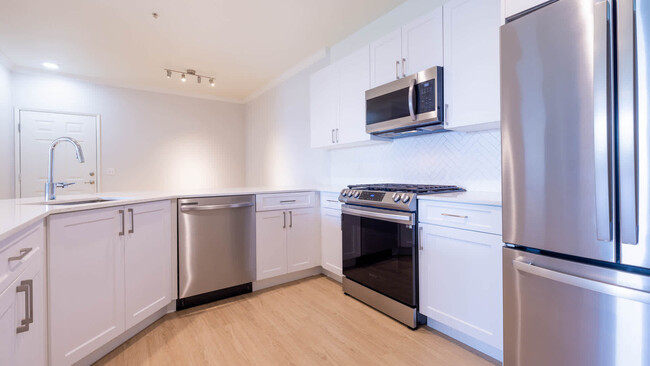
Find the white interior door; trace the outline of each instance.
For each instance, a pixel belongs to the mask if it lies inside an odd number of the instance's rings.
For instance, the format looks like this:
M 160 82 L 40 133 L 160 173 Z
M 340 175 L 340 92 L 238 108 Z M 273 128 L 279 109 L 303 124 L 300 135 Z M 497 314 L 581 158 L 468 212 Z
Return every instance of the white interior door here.
M 20 111 L 20 177 L 19 184 L 21 197 L 43 196 L 44 192 L 44 186 L 47 179 L 48 161 L 48 149 L 53 140 L 60 137 L 70 137 L 78 141 L 82 147 L 85 159 L 85 163 L 81 164 L 76 160 L 74 147 L 68 143 L 57 144 L 54 155 L 54 182 L 61 182 L 76 183 L 65 188 L 56 189 L 57 196 L 69 194 L 95 193 L 97 185 L 97 120 L 96 116 L 24 111 Z

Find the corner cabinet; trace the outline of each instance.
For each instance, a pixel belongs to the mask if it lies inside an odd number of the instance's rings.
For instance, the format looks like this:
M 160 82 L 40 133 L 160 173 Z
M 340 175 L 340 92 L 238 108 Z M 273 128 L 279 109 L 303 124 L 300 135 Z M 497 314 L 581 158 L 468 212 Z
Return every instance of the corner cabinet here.
M 315 267 L 320 264 L 320 244 L 314 233 L 318 232 L 318 214 L 314 207 L 315 192 L 300 192 L 296 193 L 256 195 L 256 255 L 257 281 L 285 274 Z
M 500 77 L 499 54 L 499 29 L 501 21 L 501 7 L 500 0 L 452 0 L 443 5 L 444 39 L 444 101 L 445 105 L 444 116 L 446 129 L 468 131 L 498 128 L 500 123 Z
M 370 88 L 369 47 L 365 46 L 337 62 L 330 65 L 312 74 L 310 80 L 310 106 L 311 148 L 330 148 L 360 145 L 385 141 L 366 133 L 365 128 L 365 91 Z
M 48 218 L 49 260 L 48 272 L 50 319 L 50 361 L 53 366 L 74 364 L 142 320 L 164 307 L 171 302 L 171 235 L 170 201 L 163 201 L 127 206 L 122 206 L 54 215 Z
M 47 364 L 46 321 L 44 274 L 45 236 L 42 221 L 0 243 L 0 365 L 25 366 L 43 366 Z
M 419 279 L 420 312 L 433 320 L 501 352 L 503 348 L 502 281 L 502 242 L 500 232 L 501 209 L 497 206 L 480 205 L 419 200 L 420 219 L 419 228 Z M 476 348 L 490 355 L 490 350 Z M 458 339 L 475 347 L 463 339 Z

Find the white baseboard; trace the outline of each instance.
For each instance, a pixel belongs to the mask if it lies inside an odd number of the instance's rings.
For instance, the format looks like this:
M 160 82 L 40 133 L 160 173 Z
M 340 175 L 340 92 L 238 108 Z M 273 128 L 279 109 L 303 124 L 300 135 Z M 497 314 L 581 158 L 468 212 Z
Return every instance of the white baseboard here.
M 341 275 L 339 275 L 326 269 L 321 267 L 322 271 L 322 274 L 340 283 L 342 282 L 343 276 Z
M 253 292 L 261 290 L 267 288 L 290 282 L 309 277 L 316 275 L 321 274 L 321 267 L 319 266 L 308 269 L 291 273 L 262 280 L 253 282 Z
M 472 348 L 477 351 L 501 362 L 503 362 L 503 351 L 467 335 L 433 319 L 427 317 L 427 325 L 432 328 L 464 344 Z

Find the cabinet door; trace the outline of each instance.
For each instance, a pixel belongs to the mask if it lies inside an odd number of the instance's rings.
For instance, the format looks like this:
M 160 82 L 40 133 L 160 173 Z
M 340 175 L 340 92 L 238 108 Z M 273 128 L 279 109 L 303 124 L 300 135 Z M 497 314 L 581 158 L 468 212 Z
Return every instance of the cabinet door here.
M 136 205 L 126 207 L 126 225 L 127 230 L 125 246 L 125 277 L 126 327 L 130 328 L 170 303 L 171 299 L 171 274 L 171 232 L 170 201 L 163 201 Z
M 0 296 L 0 365 L 29 366 L 46 364 L 46 335 L 44 299 L 45 294 L 43 280 L 43 261 L 42 254 L 40 251 L 31 261 L 28 267 Z M 26 326 L 23 322 L 27 322 Z
M 401 29 L 397 29 L 391 33 L 370 44 L 370 57 L 371 87 L 375 87 L 398 79 L 401 75 Z
M 48 272 L 50 321 L 49 335 L 50 343 L 50 360 L 53 365 L 71 365 L 123 332 L 125 328 L 124 305 L 124 241 L 121 233 L 125 232 L 123 208 L 109 208 L 55 215 L 48 218 L 49 260 Z
M 335 132 L 338 122 L 338 71 L 336 65 L 332 64 L 312 74 L 310 80 L 310 108 L 311 148 L 331 146 L 335 143 Z
M 421 246 L 419 261 L 420 275 L 420 312 L 431 318 L 496 348 L 502 349 L 502 296 L 501 239 L 499 235 L 489 234 L 425 224 L 420 224 Z
M 365 93 L 370 87 L 370 54 L 369 46 L 366 46 L 361 49 L 347 56 L 336 63 L 339 73 L 339 96 L 338 143 L 349 143 L 360 142 L 370 140 L 370 135 L 366 133 L 366 114 Z
M 268 211 L 256 213 L 256 258 L 257 280 L 260 280 L 288 273 L 287 272 L 287 230 L 289 221 L 288 212 L 282 211 Z
M 302 209 L 292 210 L 288 212 L 287 252 L 288 272 L 293 272 L 314 267 L 320 265 L 320 254 L 319 239 L 317 228 L 318 226 L 316 213 L 314 209 Z
M 442 66 L 444 61 L 443 56 L 443 34 L 442 7 L 438 7 L 433 12 L 410 23 L 402 28 L 402 58 L 404 75 L 409 75 L 429 68 L 435 66 Z
M 341 221 L 341 210 L 323 208 L 321 211 L 321 264 L 323 268 L 340 276 L 342 275 L 342 244 Z
M 534 7 L 548 1 L 549 0 L 504 0 L 504 10 L 505 14 L 504 14 L 506 18 L 514 15 Z
M 475 130 L 499 127 L 500 116 L 500 79 L 499 54 L 500 0 L 452 0 L 443 5 L 444 19 L 444 82 L 445 124 L 447 129 Z

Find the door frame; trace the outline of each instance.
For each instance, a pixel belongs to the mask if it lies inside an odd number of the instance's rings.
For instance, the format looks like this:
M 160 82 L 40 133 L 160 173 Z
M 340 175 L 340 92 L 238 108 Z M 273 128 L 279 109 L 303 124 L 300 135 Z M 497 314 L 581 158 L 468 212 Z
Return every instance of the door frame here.
M 73 112 L 54 110 L 27 108 L 16 107 L 14 110 L 14 198 L 20 198 L 21 184 L 20 173 L 21 175 L 21 163 L 20 115 L 21 112 L 36 112 L 43 113 L 62 114 L 94 117 L 96 126 L 96 166 L 95 193 L 101 192 L 101 119 L 101 115 L 99 114 Z

